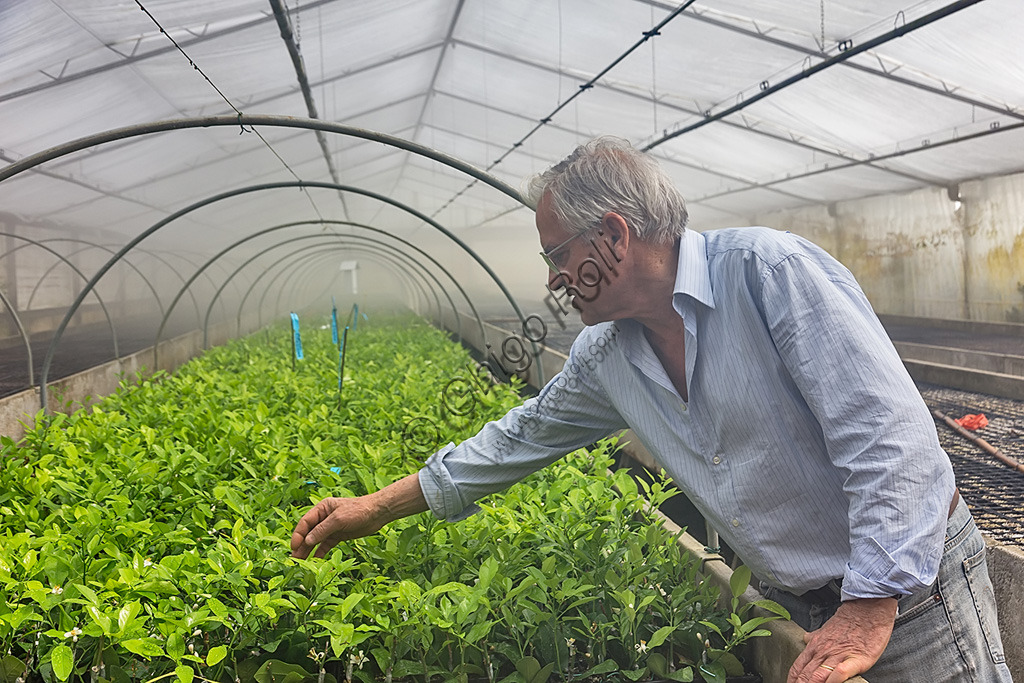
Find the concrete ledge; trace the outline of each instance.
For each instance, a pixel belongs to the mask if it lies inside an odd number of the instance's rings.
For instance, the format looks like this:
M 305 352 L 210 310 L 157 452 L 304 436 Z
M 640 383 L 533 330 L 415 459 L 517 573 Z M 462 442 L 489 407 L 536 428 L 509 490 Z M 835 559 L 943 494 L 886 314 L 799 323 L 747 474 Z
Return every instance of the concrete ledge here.
M 924 344 L 896 341 L 894 345 L 902 359 L 960 367 L 966 370 L 972 370 L 1016 376 L 1024 379 L 1024 356 L 1003 354 Z
M 903 362 L 913 380 L 1018 400 L 1024 400 L 1024 377 L 1020 377 L 1001 373 L 973 370 L 955 366 L 903 358 Z
M 997 544 L 986 537 L 988 570 L 992 581 L 999 612 L 999 621 L 1004 651 L 1011 674 L 1015 680 L 1024 681 L 1024 612 L 1021 608 L 1024 591 L 1024 548 Z
M 139 371 L 153 372 L 153 346 L 140 351 L 49 383 L 49 406 L 61 406 L 70 404 L 89 405 L 94 401 L 117 390 L 122 378 L 132 377 Z M 0 433 L 17 441 L 24 435 L 26 427 L 31 428 L 39 409 L 39 389 L 35 387 L 0 400 Z M 158 369 L 171 372 L 202 352 L 203 334 L 197 330 L 160 343 L 158 350 Z M 222 344 L 229 336 L 233 325 L 222 324 L 210 329 L 210 345 Z
M 955 331 L 1014 336 L 1019 339 L 1024 339 L 1024 324 L 1018 323 L 1003 323 L 967 320 L 947 319 L 879 314 L 878 317 L 884 326 L 898 325 L 932 327 L 939 329 Z

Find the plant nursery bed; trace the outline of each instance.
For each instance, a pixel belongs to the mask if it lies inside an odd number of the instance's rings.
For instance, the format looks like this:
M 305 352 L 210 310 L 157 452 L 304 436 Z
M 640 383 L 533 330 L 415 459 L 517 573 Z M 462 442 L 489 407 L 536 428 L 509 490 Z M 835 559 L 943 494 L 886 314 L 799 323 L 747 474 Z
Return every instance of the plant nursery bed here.
M 323 325 L 304 330 L 304 359 L 294 361 L 290 330 L 276 329 L 211 350 L 173 374 L 140 378 L 88 409 L 43 419 L 17 443 L 3 436 L 0 465 L 0 683 L 120 683 L 168 681 L 219 683 L 456 682 L 538 683 L 579 681 L 743 681 L 742 649 L 772 617 L 751 617 L 735 598 L 746 586 L 750 572 L 736 572 L 731 610 L 715 608 L 719 590 L 701 579 L 697 562 L 679 549 L 675 536 L 648 514 L 636 483 L 625 471 L 609 473 L 611 441 L 581 451 L 480 502 L 483 511 L 453 525 L 423 514 L 391 524 L 372 537 L 342 543 L 323 559 L 294 559 L 289 554 L 289 537 L 300 515 L 322 497 L 364 495 L 419 469 L 425 454 L 451 440 L 457 443 L 520 402 L 518 385 L 493 384 L 460 347 L 419 319 L 367 322 L 348 334 L 343 385 L 339 391 L 339 350 Z M 475 388 L 454 414 L 443 394 L 456 381 Z M 640 485 L 655 507 L 672 493 L 657 481 Z

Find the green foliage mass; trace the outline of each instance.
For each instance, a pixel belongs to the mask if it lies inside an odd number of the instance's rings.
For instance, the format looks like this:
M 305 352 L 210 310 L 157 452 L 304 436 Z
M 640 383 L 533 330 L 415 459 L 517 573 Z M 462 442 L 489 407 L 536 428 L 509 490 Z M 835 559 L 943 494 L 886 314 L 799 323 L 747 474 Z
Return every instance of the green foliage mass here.
M 408 422 L 426 417 L 457 442 L 520 402 L 519 387 L 486 383 L 463 349 L 420 320 L 362 325 L 350 335 L 343 396 L 337 394 L 337 351 L 323 327 L 304 332 L 306 359 L 291 367 L 289 331 L 278 329 L 211 350 L 173 374 L 138 379 L 91 408 L 42 418 L 18 445 L 4 437 L 0 461 L 0 683 L 75 681 L 107 683 L 168 679 L 247 683 L 288 683 L 402 679 L 531 683 L 602 676 L 721 680 L 739 666 L 731 650 L 762 632 L 759 621 L 713 611 L 718 592 L 701 582 L 693 562 L 681 555 L 673 537 L 646 514 L 635 482 L 623 473 L 608 474 L 610 441 L 580 452 L 483 502 L 483 512 L 454 525 L 425 514 L 396 522 L 372 537 L 342 544 L 324 560 L 290 558 L 289 537 L 300 515 L 321 497 L 362 495 L 417 470 L 422 463 L 404 445 Z M 456 417 L 442 408 L 439 391 L 454 377 L 466 377 L 476 385 L 477 413 Z M 669 496 L 661 483 L 645 488 L 655 503 Z

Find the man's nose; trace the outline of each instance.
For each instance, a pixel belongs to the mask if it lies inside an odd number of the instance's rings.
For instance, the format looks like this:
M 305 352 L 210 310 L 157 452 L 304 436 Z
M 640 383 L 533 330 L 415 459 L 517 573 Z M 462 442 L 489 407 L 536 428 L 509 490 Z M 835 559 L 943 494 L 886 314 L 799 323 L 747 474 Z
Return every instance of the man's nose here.
M 556 291 L 561 288 L 571 285 L 568 272 L 562 271 L 557 273 L 549 268 L 548 271 L 548 288 L 553 291 Z

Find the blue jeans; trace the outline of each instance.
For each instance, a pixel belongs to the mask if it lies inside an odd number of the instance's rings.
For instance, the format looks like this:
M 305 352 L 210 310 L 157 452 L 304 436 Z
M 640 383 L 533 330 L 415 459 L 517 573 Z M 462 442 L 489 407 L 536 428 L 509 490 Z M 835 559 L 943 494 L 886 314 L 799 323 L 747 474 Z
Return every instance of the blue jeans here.
M 936 582 L 928 588 L 899 600 L 899 610 L 890 642 L 878 662 L 863 677 L 870 683 L 1013 683 L 1006 664 L 998 628 L 995 598 L 987 570 L 984 541 L 965 502 L 961 499 L 948 522 L 945 546 Z M 833 581 L 830 596 L 828 590 L 817 590 L 812 600 L 763 585 L 762 590 L 767 598 L 777 601 L 789 610 L 794 621 L 806 630 L 817 630 L 833 615 L 841 604 L 837 585 Z

